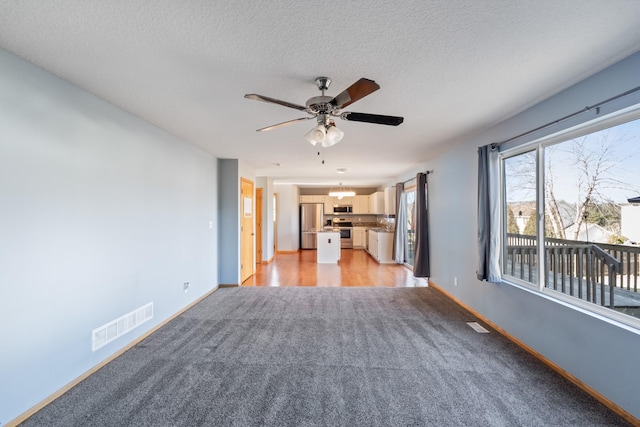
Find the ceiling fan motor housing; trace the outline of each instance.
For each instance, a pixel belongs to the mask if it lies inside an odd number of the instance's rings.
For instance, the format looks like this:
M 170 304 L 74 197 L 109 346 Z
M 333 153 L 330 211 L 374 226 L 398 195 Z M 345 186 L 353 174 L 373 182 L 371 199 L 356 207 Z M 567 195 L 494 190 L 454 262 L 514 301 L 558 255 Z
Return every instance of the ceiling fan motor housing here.
M 333 97 L 329 96 L 317 96 L 311 98 L 307 100 L 306 105 L 306 110 L 311 114 L 331 114 L 335 107 L 334 105 L 329 102 L 333 100 Z

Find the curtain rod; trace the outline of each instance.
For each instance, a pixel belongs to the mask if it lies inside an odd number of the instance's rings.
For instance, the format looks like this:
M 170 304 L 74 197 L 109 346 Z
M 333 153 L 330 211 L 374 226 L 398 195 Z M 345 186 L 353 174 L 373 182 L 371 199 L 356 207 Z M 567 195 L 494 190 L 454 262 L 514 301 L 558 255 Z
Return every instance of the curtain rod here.
M 498 146 L 528 135 L 551 126 L 562 122 L 595 108 L 598 115 L 599 113 L 599 109 L 604 105 L 634 93 L 640 91 L 640 86 L 639 86 L 590 106 L 587 106 L 580 110 L 563 117 L 513 137 L 497 143 L 489 144 L 492 146 Z
M 432 174 L 435 172 L 432 170 L 428 170 L 423 172 L 421 172 L 427 175 Z M 405 184 L 411 181 L 416 179 L 417 178 L 413 177 L 401 183 Z

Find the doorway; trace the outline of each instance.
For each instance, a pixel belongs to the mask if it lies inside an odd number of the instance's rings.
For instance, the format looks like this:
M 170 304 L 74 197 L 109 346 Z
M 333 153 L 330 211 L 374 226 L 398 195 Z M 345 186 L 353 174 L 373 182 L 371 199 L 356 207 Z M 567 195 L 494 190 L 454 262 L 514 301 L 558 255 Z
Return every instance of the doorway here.
M 256 207 L 255 211 L 256 221 L 256 231 L 255 235 L 256 247 L 256 264 L 261 264 L 263 261 L 263 246 L 262 242 L 263 238 L 263 229 L 262 225 L 263 215 L 263 188 L 256 188 Z
M 241 246 L 241 283 L 253 275 L 255 270 L 254 255 L 254 220 L 255 216 L 254 201 L 254 182 L 241 177 Z
M 415 229 L 416 207 L 415 205 L 416 201 L 416 186 L 414 185 L 405 190 L 406 197 L 405 198 L 407 219 L 406 227 L 407 233 L 405 251 L 405 264 L 413 269 L 415 254 Z
M 275 257 L 277 253 L 277 247 L 278 231 L 277 224 L 278 200 L 277 193 L 274 193 L 272 203 L 273 201 L 273 213 L 272 211 L 273 219 L 273 256 Z

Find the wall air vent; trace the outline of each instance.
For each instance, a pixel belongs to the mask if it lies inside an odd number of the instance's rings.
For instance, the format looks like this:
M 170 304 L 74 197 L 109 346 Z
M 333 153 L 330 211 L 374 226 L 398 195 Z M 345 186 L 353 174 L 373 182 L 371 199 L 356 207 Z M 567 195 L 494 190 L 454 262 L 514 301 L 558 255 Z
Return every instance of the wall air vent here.
M 469 326 L 477 332 L 480 333 L 489 333 L 489 331 L 482 326 L 477 322 L 467 322 L 468 326 Z
M 136 327 L 149 320 L 153 317 L 153 301 L 143 306 L 108 323 L 93 330 L 92 333 L 92 351 L 95 351 L 128 332 Z

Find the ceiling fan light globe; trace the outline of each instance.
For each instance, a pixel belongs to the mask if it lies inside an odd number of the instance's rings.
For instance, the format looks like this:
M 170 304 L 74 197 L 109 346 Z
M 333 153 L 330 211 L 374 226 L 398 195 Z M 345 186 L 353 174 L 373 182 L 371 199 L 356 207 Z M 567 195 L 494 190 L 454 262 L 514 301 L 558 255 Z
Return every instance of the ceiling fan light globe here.
M 309 131 L 305 136 L 305 139 L 315 146 L 318 142 L 324 142 L 326 133 L 324 127 L 325 126 L 319 125 Z
M 322 143 L 323 147 L 329 147 L 334 145 L 341 141 L 344 135 L 344 132 L 334 126 L 329 126 L 326 131 L 326 138 Z

